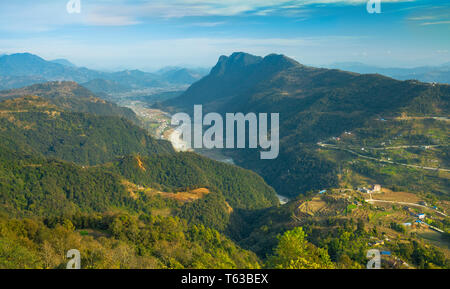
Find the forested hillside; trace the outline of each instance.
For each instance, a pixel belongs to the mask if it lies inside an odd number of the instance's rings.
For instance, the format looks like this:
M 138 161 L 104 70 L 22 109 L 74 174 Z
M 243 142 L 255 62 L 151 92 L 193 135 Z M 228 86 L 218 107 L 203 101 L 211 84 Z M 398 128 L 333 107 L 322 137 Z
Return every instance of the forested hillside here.
M 144 186 L 154 187 L 164 191 L 173 191 L 200 188 L 207 188 L 214 192 L 221 193 L 225 198 L 232 208 L 241 209 L 257 209 L 272 206 L 278 203 L 274 190 L 266 184 L 260 176 L 248 170 L 211 160 L 193 153 L 179 153 L 167 155 L 155 155 L 147 157 L 140 157 L 138 161 L 135 157 L 126 157 L 120 160 L 116 165 L 119 173 L 134 183 Z
M 70 163 L 27 155 L 12 151 L 0 145 L 0 172 L 1 210 L 12 216 L 29 217 L 63 216 L 83 212 L 103 212 L 115 208 L 126 208 L 131 206 L 131 199 L 116 176 L 97 168 L 83 168 Z
M 134 153 L 149 154 L 161 152 L 173 152 L 172 147 L 168 142 L 156 140 L 149 136 L 146 131 L 136 126 L 127 120 L 116 116 L 98 116 L 90 114 L 67 111 L 52 103 L 46 99 L 38 97 L 22 97 L 4 101 L 0 103 L 1 143 L 5 146 L 15 150 L 51 157 L 86 165 L 92 165 L 112 161 L 116 157 Z
M 58 81 L 56 82 L 46 82 L 18 89 L 0 91 L 0 100 L 5 99 L 9 99 L 27 96 L 39 96 L 46 99 L 52 104 L 60 108 L 76 112 L 80 112 L 106 116 L 119 116 L 127 119 L 138 125 L 139 121 L 133 111 L 127 108 L 120 107 L 113 103 L 104 100 L 96 96 L 90 91 L 74 82 L 64 81 Z
M 65 268 L 65 254 L 69 249 L 76 248 L 82 253 L 83 268 L 257 268 L 261 266 L 258 258 L 252 253 L 241 249 L 214 229 L 176 217 L 184 204 L 156 197 L 133 198 L 122 183 L 122 177 L 109 172 L 101 167 L 85 168 L 59 161 L 42 159 L 21 155 L 2 148 L 0 155 L 0 268 Z M 174 210 L 173 214 L 159 216 L 156 212 L 165 208 Z
M 101 215 L 97 214 L 82 214 L 65 218 L 51 218 L 42 220 L 30 219 L 13 219 L 0 214 L 0 269 L 65 269 L 67 262 L 65 255 L 67 251 L 76 248 L 80 251 L 82 269 L 156 269 L 161 268 L 165 269 L 240 268 L 256 269 L 262 267 L 259 259 L 251 252 L 239 248 L 230 240 L 215 230 L 203 226 L 189 225 L 184 220 L 174 217 L 142 216 L 138 218 L 122 213 Z

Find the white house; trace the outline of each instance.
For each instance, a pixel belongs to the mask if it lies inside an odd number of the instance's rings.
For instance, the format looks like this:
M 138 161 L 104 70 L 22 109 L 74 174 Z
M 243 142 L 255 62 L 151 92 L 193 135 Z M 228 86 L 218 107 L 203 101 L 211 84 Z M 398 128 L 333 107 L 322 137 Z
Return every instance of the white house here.
M 377 184 L 376 183 L 373 187 L 373 192 L 380 192 L 381 190 L 381 185 Z

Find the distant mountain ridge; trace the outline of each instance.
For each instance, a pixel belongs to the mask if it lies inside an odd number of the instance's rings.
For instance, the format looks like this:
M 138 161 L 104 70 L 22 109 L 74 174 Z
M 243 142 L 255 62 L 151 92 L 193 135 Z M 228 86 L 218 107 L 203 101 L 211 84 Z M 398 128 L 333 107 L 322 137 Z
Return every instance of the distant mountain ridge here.
M 17 54 L 7 55 L 0 57 L 0 75 L 5 76 L 39 76 L 49 80 L 67 80 L 79 82 L 84 82 L 94 78 L 99 78 L 105 75 L 104 73 L 91 70 L 84 68 L 73 67 L 49 61 L 47 61 L 40 57 L 29 53 L 21 53 Z
M 76 67 L 76 65 L 75 65 L 66 59 L 54 59 L 56 60 L 51 60 L 51 62 L 67 66 L 72 67 Z
M 28 53 L 20 53 L 0 56 L 0 89 L 11 89 L 48 81 L 74 81 L 83 84 L 94 92 L 99 93 L 107 91 L 112 92 L 120 92 L 129 90 L 153 87 L 169 87 L 173 85 L 190 84 L 201 78 L 204 74 L 187 69 L 182 68 L 174 70 L 169 70 L 162 74 L 145 72 L 138 70 L 128 70 L 110 73 L 98 71 L 76 66 L 66 59 L 59 59 L 48 61 L 36 55 Z M 99 81 L 103 81 L 100 86 Z M 21 80 L 14 80 L 17 78 Z
M 390 68 L 373 66 L 358 62 L 343 62 L 339 63 L 334 63 L 326 67 L 345 70 L 360 73 L 377 73 L 385 75 L 399 80 L 403 80 L 414 79 L 425 82 L 433 82 L 450 84 L 450 63 L 445 63 L 441 65 L 437 66 L 425 66 L 410 68 L 398 68 L 392 67 Z
M 197 81 L 207 74 L 208 73 L 203 70 L 195 70 L 186 68 L 176 67 L 174 68 L 164 69 L 156 73 L 158 73 L 162 76 L 168 81 L 172 83 L 181 84 L 193 83 Z

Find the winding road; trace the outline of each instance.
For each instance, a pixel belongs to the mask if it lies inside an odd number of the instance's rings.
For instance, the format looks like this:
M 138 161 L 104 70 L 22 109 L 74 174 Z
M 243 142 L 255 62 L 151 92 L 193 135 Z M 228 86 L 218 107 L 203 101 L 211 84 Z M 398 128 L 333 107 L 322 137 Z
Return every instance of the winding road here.
M 420 169 L 430 170 L 437 171 L 450 172 L 450 169 L 441 168 L 427 167 L 415 165 L 407 164 L 400 163 L 382 159 L 378 159 L 373 157 L 366 156 L 349 149 L 345 148 L 342 148 L 334 145 L 321 143 L 319 141 L 318 145 L 322 147 L 336 149 L 346 151 L 350 153 L 354 154 L 362 158 L 368 159 L 380 162 L 388 163 L 393 164 L 409 167 Z M 423 147 L 423 145 L 421 146 L 414 146 L 410 145 L 412 146 L 408 146 L 390 147 L 384 149 L 388 149 L 401 148 L 414 147 Z M 437 147 L 435 146 L 427 146 L 430 147 Z M 379 149 L 381 148 L 377 148 L 375 149 Z
M 369 203 L 379 202 L 384 203 L 389 203 L 402 205 L 406 205 L 411 206 L 420 207 L 432 210 L 437 213 L 443 216 L 447 217 L 449 216 L 444 213 L 439 211 L 423 205 L 413 203 L 394 201 L 380 200 L 374 199 L 372 199 L 372 197 L 369 199 L 364 200 Z

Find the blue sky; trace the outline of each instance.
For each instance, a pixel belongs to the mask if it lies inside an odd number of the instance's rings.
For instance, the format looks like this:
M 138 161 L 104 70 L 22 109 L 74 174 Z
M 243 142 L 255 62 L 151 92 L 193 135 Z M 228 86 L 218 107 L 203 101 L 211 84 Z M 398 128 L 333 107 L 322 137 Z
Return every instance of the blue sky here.
M 67 0 L 17 0 L 13 1 L 0 1 L 0 53 L 31 52 L 48 59 L 67 58 L 76 64 L 92 68 L 113 70 L 128 68 L 136 68 L 150 71 L 165 66 L 180 65 L 194 67 L 213 66 L 220 55 L 227 55 L 239 50 L 263 56 L 272 53 L 286 54 L 304 64 L 324 65 L 336 62 L 353 61 L 382 66 L 408 67 L 426 65 L 437 65 L 450 61 L 450 0 L 381 0 L 381 14 L 369 14 L 366 9 L 366 0 L 145 0 L 81 0 L 81 13 L 69 14 L 66 8 Z

